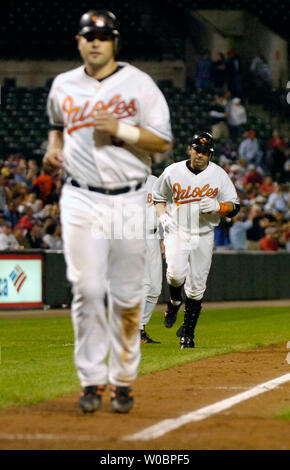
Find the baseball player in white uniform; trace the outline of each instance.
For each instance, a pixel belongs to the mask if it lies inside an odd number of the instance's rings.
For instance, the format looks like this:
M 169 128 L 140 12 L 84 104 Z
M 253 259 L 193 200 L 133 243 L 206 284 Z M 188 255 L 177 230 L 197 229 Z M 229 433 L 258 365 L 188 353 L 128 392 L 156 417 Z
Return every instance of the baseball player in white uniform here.
M 160 342 L 152 339 L 148 334 L 145 328 L 149 321 L 155 308 L 162 289 L 162 259 L 161 246 L 163 242 L 162 235 L 160 232 L 161 225 L 158 221 L 156 212 L 153 200 L 152 189 L 157 177 L 153 175 L 149 175 L 145 183 L 146 199 L 146 215 L 145 219 L 146 249 L 145 280 L 145 301 L 142 310 L 140 326 L 141 343 L 146 344 L 151 343 L 160 344 Z M 149 159 L 150 163 L 152 158 L 150 155 Z
M 240 208 L 236 190 L 228 175 L 221 167 L 210 161 L 214 151 L 214 142 L 212 136 L 206 132 L 196 132 L 188 147 L 189 159 L 175 163 L 167 167 L 154 185 L 153 194 L 157 214 L 165 232 L 165 254 L 167 266 L 167 281 L 169 285 L 170 296 L 164 318 L 165 327 L 171 328 L 175 322 L 182 302 L 182 288 L 184 284 L 185 298 L 184 322 L 177 332 L 180 339 L 180 348 L 194 348 L 194 332 L 200 314 L 202 301 L 210 268 L 214 244 L 214 227 L 218 225 L 222 214 L 231 218 L 238 213 Z
M 147 74 L 128 64 L 117 62 L 115 56 L 119 46 L 119 33 L 116 18 L 112 13 L 104 10 L 86 12 L 81 18 L 77 41 L 84 64 L 76 69 L 58 75 L 52 83 L 47 106 L 51 126 L 48 151 L 44 158 L 44 168 L 51 170 L 62 167 L 66 178 L 60 201 L 64 251 L 67 267 L 67 275 L 73 286 L 72 317 L 75 337 L 74 359 L 83 391 L 78 403 L 83 412 L 93 412 L 101 406 L 102 394 L 108 382 L 110 383 L 112 410 L 118 412 L 129 412 L 134 402 L 131 386 L 136 377 L 140 358 L 140 308 L 144 293 L 145 239 L 139 234 L 143 232 L 144 200 L 145 196 L 144 183 L 150 171 L 147 161 L 148 152 L 166 152 L 172 138 L 168 105 L 159 88 Z M 108 306 L 109 314 L 107 319 L 104 304 L 105 291 L 108 293 Z

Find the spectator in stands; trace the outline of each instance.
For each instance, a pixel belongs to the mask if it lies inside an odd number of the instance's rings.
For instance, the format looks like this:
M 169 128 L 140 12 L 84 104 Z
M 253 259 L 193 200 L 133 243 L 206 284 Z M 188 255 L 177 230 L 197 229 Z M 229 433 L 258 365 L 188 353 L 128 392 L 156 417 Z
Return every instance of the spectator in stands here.
M 62 241 L 60 235 L 60 225 L 56 222 L 52 222 L 46 229 L 46 233 L 43 238 L 43 241 L 49 249 L 55 250 L 59 250 L 62 249 Z
M 51 202 L 52 196 L 53 191 L 55 187 L 55 183 L 53 177 L 49 174 L 43 169 L 42 170 L 40 176 L 36 177 L 33 181 L 33 186 L 35 189 L 38 198 L 40 198 L 44 203 L 48 203 Z
M 44 248 L 43 239 L 42 241 L 43 233 L 43 227 L 41 223 L 37 221 L 33 226 L 29 232 L 28 231 L 27 238 L 28 242 L 31 249 L 37 249 Z
M 263 153 L 260 148 L 259 143 L 256 137 L 256 131 L 250 129 L 246 134 L 246 138 L 241 142 L 238 149 L 238 153 L 239 157 L 248 161 L 248 164 L 252 163 L 257 166 L 261 166 L 263 155 Z
M 50 216 L 46 217 L 46 218 L 42 220 L 43 224 L 43 228 L 45 233 L 46 233 L 46 230 L 49 226 L 50 225 L 55 223 L 56 221 L 54 217 Z
M 210 56 L 209 50 L 205 50 L 201 56 L 197 59 L 194 72 L 195 85 L 197 90 L 201 90 L 209 88 L 209 87 L 211 83 L 212 63 Z
M 19 248 L 29 249 L 30 247 L 30 245 L 28 239 L 26 238 L 27 230 L 22 226 L 18 224 L 17 224 L 14 229 L 14 236 L 17 241 L 19 245 Z
M 53 218 L 59 214 L 59 208 L 54 204 L 46 204 L 38 214 L 36 214 L 37 216 L 37 218 L 39 218 L 42 220 L 47 220 L 45 219 L 49 217 Z
M 4 215 L 5 219 L 11 223 L 11 224 L 13 228 L 18 222 L 19 218 L 19 214 L 17 210 L 16 209 L 16 205 L 14 200 L 11 200 L 7 205 L 4 211 Z
M 213 82 L 215 87 L 221 90 L 223 90 L 225 85 L 226 79 L 226 62 L 224 54 L 220 51 L 217 55 L 217 60 L 213 62 L 212 67 L 212 76 Z
M 261 220 L 260 221 L 260 225 L 264 230 L 264 232 L 266 228 L 272 226 L 272 227 L 276 227 L 277 221 L 275 216 L 267 212 L 264 212 L 264 214 Z
M 233 98 L 230 103 L 228 115 L 228 122 L 230 133 L 232 140 L 237 140 L 243 134 L 245 125 L 247 122 L 247 115 L 245 107 L 241 103 L 240 98 Z
M 289 190 L 287 186 L 281 183 L 276 186 L 275 192 L 271 193 L 266 204 L 265 209 L 271 213 L 280 212 L 281 212 L 286 215 L 289 211 L 290 206 L 289 203 Z
M 282 182 L 284 178 L 284 167 L 286 160 L 286 154 L 285 152 L 286 148 L 286 144 L 283 138 L 281 138 L 277 130 L 273 130 L 272 137 L 268 142 L 268 146 L 269 150 L 267 154 L 267 159 L 266 164 L 274 180 Z
M 265 176 L 264 180 L 260 187 L 261 195 L 265 197 L 267 197 L 272 193 L 275 191 L 275 187 L 273 183 L 273 179 L 271 176 L 267 175 L 268 176 Z
M 263 251 L 279 251 L 278 234 L 277 229 L 274 227 L 267 227 L 265 231 L 265 235 L 260 241 L 260 249 Z
M 36 212 L 38 208 L 37 197 L 35 192 L 29 192 L 26 196 L 24 202 L 23 200 L 23 204 L 24 206 L 32 208 L 34 214 Z
M 256 204 L 254 204 L 251 208 L 250 213 L 250 217 L 252 221 L 252 227 L 247 230 L 247 237 L 246 246 L 247 250 L 260 250 L 260 243 L 259 243 L 264 234 L 264 230 L 260 223 L 260 222 L 263 218 L 264 217 L 263 212 L 260 206 Z
M 9 221 L 5 221 L 5 222 L 2 227 L 2 231 L 0 234 L 0 250 L 9 250 L 19 249 L 19 244 L 15 237 L 12 233 L 12 225 Z
M 286 144 L 285 140 L 281 137 L 278 130 L 276 129 L 275 128 L 272 132 L 272 137 L 269 139 L 268 144 L 269 149 L 273 150 L 274 149 L 278 148 L 280 149 L 284 149 L 286 148 Z
M 242 99 L 243 98 L 242 75 L 241 64 L 241 60 L 237 52 L 233 49 L 228 50 L 228 58 L 226 62 L 226 71 L 228 88 L 230 91 L 233 97 L 238 97 Z
M 254 212 L 252 210 L 248 219 L 249 220 L 245 220 L 246 214 L 244 210 L 241 210 L 237 216 L 232 219 L 233 224 L 229 230 L 229 238 L 232 249 L 238 251 L 246 249 L 247 233 L 247 229 L 248 231 L 253 225 Z
M 245 176 L 244 182 L 244 186 L 247 186 L 248 184 L 252 184 L 255 186 L 262 184 L 263 180 L 263 178 L 260 172 L 256 169 L 255 165 L 252 165 L 252 164 L 248 166 L 248 171 Z
M 43 206 L 43 201 L 40 199 L 36 199 L 35 204 L 34 220 L 35 219 L 41 219 L 43 215 L 44 205 Z
M 267 198 L 266 198 L 260 194 L 256 197 L 255 202 L 255 204 L 259 204 L 260 205 L 263 210 L 264 208 L 264 206 L 267 201 Z
M 234 184 L 239 191 L 242 191 L 243 189 L 244 180 L 246 172 L 244 168 L 240 165 L 236 163 L 235 163 L 230 166 L 230 171 L 229 175 Z
M 250 68 L 250 72 L 251 72 L 255 83 L 259 86 L 263 85 L 268 86 L 272 86 L 272 78 L 270 69 L 264 56 L 262 51 L 260 50 L 257 55 L 253 58 Z
M 39 175 L 40 171 L 35 159 L 29 159 L 27 163 L 27 170 L 25 182 L 30 189 L 35 178 L 37 178 Z
M 221 138 L 227 139 L 229 136 L 229 131 L 227 123 L 227 117 L 228 115 L 226 111 L 226 105 L 227 103 L 223 96 L 217 96 L 214 101 L 211 107 L 210 112 L 211 123 L 212 125 L 211 129 L 211 133 L 214 139 L 217 140 Z
M 237 158 L 237 149 L 235 145 L 235 144 L 230 141 L 226 141 L 221 147 L 220 149 L 220 153 L 219 157 L 224 157 L 230 162 L 235 162 Z
M 18 223 L 15 227 L 20 226 L 26 229 L 26 230 L 30 230 L 33 227 L 34 223 L 33 215 L 33 211 L 31 207 L 26 207 L 23 212 L 23 214 L 20 218 Z
M 214 229 L 214 244 L 215 248 L 217 251 L 225 249 L 228 249 L 230 244 L 229 239 L 229 229 L 232 223 L 231 219 L 229 222 L 226 218 L 221 218 L 219 225 Z
M 25 158 L 21 157 L 19 158 L 18 159 L 17 165 L 14 169 L 13 172 L 14 176 L 14 180 L 19 183 L 25 182 L 26 178 L 26 162 Z

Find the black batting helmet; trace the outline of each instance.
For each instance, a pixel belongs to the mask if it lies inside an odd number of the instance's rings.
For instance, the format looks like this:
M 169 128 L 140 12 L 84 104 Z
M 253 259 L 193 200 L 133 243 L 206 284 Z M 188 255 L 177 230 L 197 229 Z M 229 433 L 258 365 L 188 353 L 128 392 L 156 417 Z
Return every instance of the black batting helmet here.
M 115 53 L 117 53 L 119 49 L 119 41 L 120 35 L 119 28 L 117 20 L 115 16 L 112 12 L 105 10 L 90 10 L 82 15 L 80 21 L 79 26 L 79 30 L 78 35 L 83 36 L 89 33 L 100 32 L 105 34 L 109 34 L 114 39 L 115 47 Z
M 212 136 L 212 135 L 207 132 L 203 131 L 197 131 L 193 136 L 189 144 L 192 148 L 194 148 L 197 152 L 206 154 L 210 157 L 212 157 L 214 152 L 214 140 Z

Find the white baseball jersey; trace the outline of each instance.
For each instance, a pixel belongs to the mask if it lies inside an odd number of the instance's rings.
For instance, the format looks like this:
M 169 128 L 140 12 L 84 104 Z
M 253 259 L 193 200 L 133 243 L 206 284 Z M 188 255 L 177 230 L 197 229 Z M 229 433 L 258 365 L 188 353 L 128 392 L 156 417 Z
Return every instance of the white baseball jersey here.
M 111 113 L 117 118 L 130 125 L 143 127 L 167 141 L 172 141 L 169 111 L 167 103 L 162 93 L 149 75 L 129 64 L 119 62 L 120 69 L 103 80 L 99 81 L 89 76 L 83 66 L 59 75 L 54 80 L 49 94 L 47 108 L 51 126 L 56 127 L 64 127 L 64 144 L 63 153 L 65 173 L 80 183 L 101 187 L 112 188 L 120 188 L 131 183 L 144 182 L 150 171 L 147 161 L 148 153 L 111 136 L 106 133 L 96 131 L 94 126 L 95 116 L 100 111 L 106 111 Z
M 216 198 L 218 202 L 232 202 L 235 204 L 239 204 L 237 193 L 233 184 L 226 172 L 220 167 L 211 161 L 206 169 L 195 175 L 189 164 L 189 160 L 184 160 L 168 166 L 154 184 L 153 191 L 153 198 L 155 202 L 166 202 L 168 214 L 178 220 L 179 226 L 187 232 L 199 234 L 207 233 L 212 230 L 219 224 L 220 218 L 219 213 L 214 213 L 204 214 L 199 212 L 199 203 L 203 197 Z

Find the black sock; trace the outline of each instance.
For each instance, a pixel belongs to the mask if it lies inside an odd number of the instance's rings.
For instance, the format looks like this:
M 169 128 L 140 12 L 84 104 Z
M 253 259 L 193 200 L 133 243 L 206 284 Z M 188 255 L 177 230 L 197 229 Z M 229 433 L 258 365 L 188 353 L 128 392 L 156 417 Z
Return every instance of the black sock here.
M 194 337 L 195 328 L 199 318 L 201 309 L 202 299 L 198 300 L 191 299 L 187 297 L 186 298 L 185 302 L 184 321 L 184 334 L 189 336 Z
M 176 286 L 169 285 L 170 297 L 171 300 L 176 301 L 182 301 L 182 296 L 181 294 L 183 285 L 179 286 L 176 287 Z

